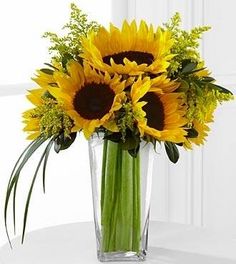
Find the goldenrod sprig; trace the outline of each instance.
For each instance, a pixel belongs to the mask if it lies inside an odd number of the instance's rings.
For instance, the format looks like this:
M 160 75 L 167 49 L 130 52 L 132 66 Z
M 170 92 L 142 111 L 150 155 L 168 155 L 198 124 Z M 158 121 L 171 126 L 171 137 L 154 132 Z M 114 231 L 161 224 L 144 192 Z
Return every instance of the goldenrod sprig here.
M 92 31 L 96 32 L 100 26 L 97 22 L 88 20 L 87 15 L 82 12 L 73 2 L 71 5 L 71 10 L 69 22 L 64 25 L 63 28 L 67 33 L 63 36 L 59 36 L 58 34 L 50 32 L 45 32 L 43 36 L 44 38 L 48 38 L 52 44 L 49 48 L 49 52 L 53 55 L 52 59 L 60 63 L 65 66 L 67 62 L 71 59 L 79 60 L 79 55 L 81 51 L 81 37 L 86 36 L 88 32 Z
M 63 133 L 65 137 L 70 137 L 72 126 L 73 128 L 73 122 L 66 112 L 64 110 L 61 104 L 60 104 L 53 99 L 45 97 L 43 98 L 44 102 L 42 105 L 38 106 L 29 112 L 29 116 L 30 118 L 34 118 L 39 120 L 40 131 L 41 135 L 45 138 L 49 138 L 52 136 L 61 135 L 59 134 Z
M 172 33 L 172 38 L 174 39 L 174 43 L 171 49 L 171 53 L 176 54 L 176 56 L 170 61 L 169 76 L 173 75 L 182 68 L 182 62 L 185 60 L 189 60 L 195 62 L 201 62 L 199 51 L 198 49 L 199 45 L 199 41 L 202 36 L 202 34 L 211 28 L 208 26 L 203 26 L 195 27 L 189 31 L 180 28 L 181 22 L 181 18 L 179 13 L 176 13 L 170 20 L 169 22 L 164 24 L 164 28 L 168 30 Z

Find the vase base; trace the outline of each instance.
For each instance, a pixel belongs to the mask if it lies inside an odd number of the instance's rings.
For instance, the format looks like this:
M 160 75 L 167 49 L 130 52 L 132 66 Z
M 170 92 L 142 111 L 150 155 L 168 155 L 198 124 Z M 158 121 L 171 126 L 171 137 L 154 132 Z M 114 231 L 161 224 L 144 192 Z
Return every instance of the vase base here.
M 98 260 L 102 262 L 111 262 L 126 261 L 145 261 L 146 257 L 146 251 L 142 251 L 138 253 L 136 252 L 128 251 L 126 252 L 112 252 L 106 253 L 102 252 L 98 252 Z

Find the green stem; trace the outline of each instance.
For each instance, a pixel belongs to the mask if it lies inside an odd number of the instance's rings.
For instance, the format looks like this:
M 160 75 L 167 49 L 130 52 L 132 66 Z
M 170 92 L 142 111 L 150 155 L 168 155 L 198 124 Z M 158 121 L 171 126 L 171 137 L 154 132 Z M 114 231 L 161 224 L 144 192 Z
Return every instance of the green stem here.
M 137 157 L 133 159 L 133 168 L 134 166 L 133 175 L 133 185 L 134 191 L 133 199 L 134 197 L 133 205 L 134 203 L 133 212 L 133 237 L 132 250 L 135 252 L 139 252 L 140 248 L 141 230 L 141 206 L 140 191 L 141 193 L 140 184 L 140 153 L 138 153 Z
M 101 215 L 103 215 L 103 208 L 104 200 L 105 186 L 106 170 L 106 164 L 107 148 L 107 139 L 104 139 L 103 151 L 102 166 L 102 174 L 101 191 L 101 199 L 100 203 L 101 207 Z
M 117 159 L 117 166 L 115 184 L 115 191 L 114 195 L 115 197 L 114 204 L 114 208 L 112 213 L 111 226 L 110 224 L 111 230 L 111 234 L 110 241 L 109 245 L 110 251 L 116 251 L 117 249 L 117 243 L 116 238 L 118 237 L 119 239 L 119 231 L 117 234 L 117 232 L 119 229 L 119 212 L 120 198 L 121 180 L 120 175 L 121 175 L 122 155 L 122 151 L 120 146 L 120 144 L 118 148 Z
M 101 199 L 102 247 L 103 252 L 131 251 L 140 252 L 141 224 L 140 177 L 140 159 L 139 155 L 135 158 L 130 155 L 127 150 L 122 150 L 121 145 L 107 140 L 104 144 L 103 155 L 102 174 Z
M 122 228 L 120 237 L 122 238 L 120 239 L 121 245 L 121 250 L 127 251 L 132 249 L 132 237 L 133 215 L 133 181 L 132 177 L 133 173 L 133 159 L 131 155 L 126 150 L 122 150 L 122 158 L 121 179 L 121 193 L 120 198 L 121 218 L 121 222 Z
M 105 186 L 102 190 L 102 195 L 103 199 L 102 206 L 102 220 L 101 218 L 102 226 L 102 231 L 103 235 L 102 244 L 102 248 L 104 252 L 109 252 L 109 244 L 111 231 L 112 227 L 110 225 L 113 209 L 114 204 L 115 186 L 116 171 L 117 155 L 118 144 L 108 141 L 107 146 L 105 173 L 105 176 L 103 177 L 105 181 Z

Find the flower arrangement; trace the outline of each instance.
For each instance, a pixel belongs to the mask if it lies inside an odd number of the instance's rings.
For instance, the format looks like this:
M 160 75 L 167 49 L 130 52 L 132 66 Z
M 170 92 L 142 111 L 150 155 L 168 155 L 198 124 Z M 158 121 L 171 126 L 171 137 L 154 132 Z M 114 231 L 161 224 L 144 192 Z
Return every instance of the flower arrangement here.
M 138 25 L 136 21 L 129 22 L 124 21 L 121 30 L 112 24 L 108 30 L 94 22 L 89 22 L 87 16 L 72 3 L 70 22 L 64 26 L 68 33 L 62 37 L 54 33 L 46 32 L 44 37 L 49 38 L 52 44 L 49 50 L 52 55 L 51 63 L 45 63 L 46 67 L 39 69 L 33 79 L 39 87 L 29 91 L 27 97 L 35 107 L 23 113 L 24 131 L 26 131 L 31 142 L 21 155 L 12 172 L 7 189 L 5 205 L 5 221 L 7 229 L 7 211 L 11 195 L 13 196 L 14 226 L 15 224 L 15 203 L 18 181 L 23 167 L 38 148 L 46 144 L 33 177 L 27 198 L 24 215 L 22 243 L 24 239 L 30 200 L 37 175 L 41 164 L 43 168 L 43 184 L 45 184 L 45 173 L 49 154 L 53 146 L 57 153 L 70 147 L 73 143 L 78 133 L 82 132 L 87 140 L 97 133 L 102 135 L 104 142 L 104 152 L 103 167 L 104 171 L 110 159 L 109 167 L 118 170 L 117 165 L 121 160 L 125 163 L 123 171 L 139 171 L 139 157 L 140 145 L 142 141 L 153 144 L 154 149 L 157 143 L 163 145 L 170 160 L 176 164 L 179 157 L 178 148 L 192 149 L 194 145 L 202 145 L 205 141 L 209 130 L 208 124 L 213 121 L 213 114 L 219 103 L 233 99 L 232 92 L 216 84 L 200 55 L 198 49 L 201 35 L 210 28 L 203 26 L 187 31 L 180 28 L 181 19 L 177 12 L 169 22 L 156 28 L 142 20 Z M 134 211 L 132 217 L 136 232 L 132 232 L 134 238 L 130 243 L 128 229 L 119 230 L 123 237 L 118 246 L 111 243 L 112 232 L 106 225 L 112 214 L 113 208 L 106 207 L 106 201 L 102 199 L 101 204 L 103 232 L 103 252 L 109 252 L 126 250 L 138 252 L 140 248 L 140 241 L 139 190 L 135 190 L 136 199 L 132 207 L 127 207 L 127 202 L 121 202 L 125 211 Z M 118 191 L 109 194 L 108 182 L 118 174 L 111 172 L 103 173 L 102 197 L 108 196 L 109 201 Z M 127 227 L 130 217 L 124 220 L 123 225 Z M 129 182 L 129 177 L 123 175 L 125 183 Z M 110 228 L 116 228 L 114 223 Z M 127 194 L 127 189 L 122 198 Z M 127 233 L 128 237 L 124 238 Z

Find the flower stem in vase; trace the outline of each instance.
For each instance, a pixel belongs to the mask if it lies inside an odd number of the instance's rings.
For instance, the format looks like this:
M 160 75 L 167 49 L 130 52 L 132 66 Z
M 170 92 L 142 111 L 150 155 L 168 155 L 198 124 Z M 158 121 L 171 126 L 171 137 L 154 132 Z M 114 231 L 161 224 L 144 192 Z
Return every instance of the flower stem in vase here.
M 106 147 L 104 144 L 104 152 L 105 150 L 107 155 L 103 154 L 103 166 L 106 166 L 103 170 L 102 180 L 102 184 L 101 197 L 102 197 L 101 204 L 102 205 L 101 210 L 102 215 L 101 219 L 102 229 L 102 248 L 104 252 L 110 252 L 111 245 L 112 221 L 111 223 L 112 218 L 115 194 L 116 193 L 115 188 L 115 184 L 117 164 L 118 144 L 108 141 Z
M 141 228 L 141 204 L 140 191 L 141 193 L 140 184 L 140 155 L 139 152 L 136 158 L 133 158 L 133 186 L 134 192 L 133 190 L 134 195 L 133 196 L 134 201 L 133 204 L 134 208 L 133 209 L 133 238 L 132 243 L 133 241 L 132 247 L 132 251 L 137 252 L 139 252 L 140 248 Z
M 102 232 L 102 252 L 118 252 L 129 251 L 138 252 L 140 251 L 141 223 L 141 219 L 140 212 L 141 208 L 140 195 L 140 158 L 138 154 L 137 157 L 132 157 L 127 150 L 122 150 L 121 144 L 108 141 L 104 143 L 103 152 L 103 164 L 102 173 L 101 196 Z

